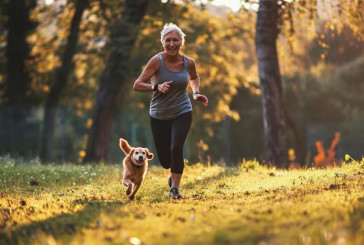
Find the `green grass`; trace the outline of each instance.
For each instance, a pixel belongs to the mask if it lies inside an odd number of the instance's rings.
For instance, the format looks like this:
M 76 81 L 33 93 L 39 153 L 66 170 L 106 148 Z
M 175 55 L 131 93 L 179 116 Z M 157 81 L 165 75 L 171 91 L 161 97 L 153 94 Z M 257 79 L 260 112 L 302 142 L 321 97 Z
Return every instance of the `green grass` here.
M 0 244 L 244 244 L 364 244 L 364 161 L 347 163 L 340 167 L 320 170 L 310 169 L 285 171 L 264 167 L 253 161 L 248 161 L 235 168 L 231 168 L 214 165 L 210 167 L 200 165 L 186 166 L 180 192 L 186 197 L 182 200 L 171 200 L 168 196 L 169 189 L 167 183 L 169 172 L 159 167 L 150 167 L 144 184 L 138 192 L 134 201 L 129 201 L 125 194 L 125 187 L 120 184 L 122 172 L 120 165 L 42 165 L 35 163 L 26 164 L 9 159 L 0 158 Z

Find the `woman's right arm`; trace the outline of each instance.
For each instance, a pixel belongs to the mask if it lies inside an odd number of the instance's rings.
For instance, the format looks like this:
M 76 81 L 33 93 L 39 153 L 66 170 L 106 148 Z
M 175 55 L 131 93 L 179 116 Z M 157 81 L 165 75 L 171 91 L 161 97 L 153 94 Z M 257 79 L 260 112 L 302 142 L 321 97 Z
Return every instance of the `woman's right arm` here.
M 153 85 L 150 84 L 149 81 L 158 70 L 159 68 L 159 59 L 157 55 L 154 56 L 154 57 L 150 59 L 145 68 L 142 72 L 138 79 L 135 82 L 133 87 L 134 91 L 146 92 L 150 92 L 153 91 Z

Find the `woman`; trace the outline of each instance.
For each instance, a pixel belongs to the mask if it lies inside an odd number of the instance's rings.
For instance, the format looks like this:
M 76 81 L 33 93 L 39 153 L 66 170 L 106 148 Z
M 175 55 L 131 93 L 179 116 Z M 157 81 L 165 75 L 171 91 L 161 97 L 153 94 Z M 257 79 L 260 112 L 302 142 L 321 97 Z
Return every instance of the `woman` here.
M 158 157 L 162 166 L 167 169 L 171 168 L 171 175 L 168 182 L 171 188 L 169 196 L 173 198 L 178 199 L 182 197 L 179 193 L 179 186 L 184 167 L 183 147 L 192 122 L 192 106 L 186 90 L 189 82 L 193 92 L 193 99 L 202 102 L 206 108 L 208 101 L 207 97 L 199 93 L 200 79 L 196 69 L 196 65 L 194 60 L 184 55 L 180 54 L 180 49 L 184 43 L 184 34 L 179 27 L 173 24 L 166 24 L 161 33 L 161 40 L 164 50 L 150 59 L 140 76 L 134 83 L 134 90 L 144 92 L 153 92 L 150 107 L 150 116 L 151 128 Z

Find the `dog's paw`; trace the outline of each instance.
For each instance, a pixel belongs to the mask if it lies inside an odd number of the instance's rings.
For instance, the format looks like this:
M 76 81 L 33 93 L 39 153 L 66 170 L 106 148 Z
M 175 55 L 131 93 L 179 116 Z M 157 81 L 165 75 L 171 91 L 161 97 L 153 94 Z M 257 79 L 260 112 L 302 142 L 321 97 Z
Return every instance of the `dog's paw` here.
M 130 195 L 127 197 L 131 200 L 134 200 L 134 195 Z

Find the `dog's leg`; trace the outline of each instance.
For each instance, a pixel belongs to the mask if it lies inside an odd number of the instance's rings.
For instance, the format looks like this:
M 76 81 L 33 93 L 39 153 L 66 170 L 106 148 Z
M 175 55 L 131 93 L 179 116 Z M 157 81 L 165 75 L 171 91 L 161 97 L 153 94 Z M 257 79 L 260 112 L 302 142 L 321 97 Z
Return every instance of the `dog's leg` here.
M 126 195 L 129 196 L 131 193 L 132 188 L 132 184 L 129 184 L 129 185 L 126 191 Z
M 136 193 L 140 187 L 142 185 L 138 184 L 133 184 L 133 188 L 132 192 L 129 196 L 130 199 L 133 200 Z
M 128 196 L 131 194 L 132 190 L 132 182 L 128 179 L 124 179 L 123 184 L 127 187 L 126 194 Z

